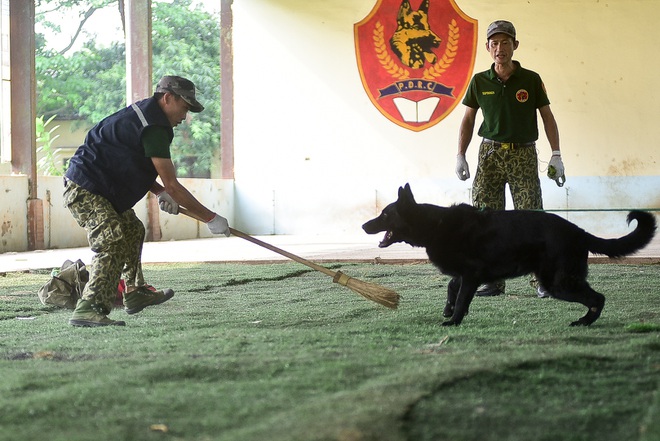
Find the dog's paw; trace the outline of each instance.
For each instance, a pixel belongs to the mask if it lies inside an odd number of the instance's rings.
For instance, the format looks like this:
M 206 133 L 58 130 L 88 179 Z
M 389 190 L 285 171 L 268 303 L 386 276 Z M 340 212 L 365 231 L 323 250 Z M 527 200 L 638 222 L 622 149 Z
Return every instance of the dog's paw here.
M 588 322 L 582 318 L 578 320 L 571 323 L 570 324 L 571 327 L 582 326 L 587 326 L 591 325 L 592 322 Z
M 457 326 L 461 323 L 458 323 L 453 320 L 448 320 L 444 322 L 443 321 L 442 326 Z

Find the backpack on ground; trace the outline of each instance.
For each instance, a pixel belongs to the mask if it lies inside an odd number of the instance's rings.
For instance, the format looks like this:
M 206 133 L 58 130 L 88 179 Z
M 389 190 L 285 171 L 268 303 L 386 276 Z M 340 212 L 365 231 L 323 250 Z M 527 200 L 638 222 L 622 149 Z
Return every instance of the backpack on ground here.
M 54 269 L 51 274 L 51 279 L 41 287 L 38 293 L 39 298 L 42 304 L 47 305 L 52 305 L 73 310 L 76 306 L 78 299 L 80 299 L 84 288 L 89 279 L 89 273 L 84 264 L 80 259 L 74 262 L 68 260 L 64 262 L 60 269 Z

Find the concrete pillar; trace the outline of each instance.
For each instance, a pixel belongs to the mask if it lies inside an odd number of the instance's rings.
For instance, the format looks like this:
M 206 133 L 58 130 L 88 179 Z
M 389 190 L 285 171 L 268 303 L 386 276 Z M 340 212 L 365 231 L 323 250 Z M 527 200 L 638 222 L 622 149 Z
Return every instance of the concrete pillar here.
M 125 0 L 126 51 L 126 63 L 127 105 L 153 95 L 152 73 L 151 8 L 151 0 Z
M 10 26 L 9 38 L 10 52 L 10 100 L 12 173 L 27 175 L 29 188 L 27 205 L 28 221 L 28 250 L 44 249 L 44 222 L 42 201 L 37 199 L 36 122 L 35 32 L 35 7 L 34 2 L 21 0 L 9 0 Z
M 221 178 L 226 179 L 234 179 L 234 134 L 233 129 L 234 111 L 233 64 L 233 47 L 232 43 L 233 23 L 232 4 L 234 0 L 221 0 L 221 73 Z
M 152 72 L 152 44 L 151 35 L 152 27 L 151 0 L 125 0 L 126 59 L 127 105 L 153 95 Z M 159 212 L 157 200 L 150 192 L 147 199 L 147 208 L 148 218 L 146 228 L 146 241 L 158 241 L 162 237 L 159 220 Z

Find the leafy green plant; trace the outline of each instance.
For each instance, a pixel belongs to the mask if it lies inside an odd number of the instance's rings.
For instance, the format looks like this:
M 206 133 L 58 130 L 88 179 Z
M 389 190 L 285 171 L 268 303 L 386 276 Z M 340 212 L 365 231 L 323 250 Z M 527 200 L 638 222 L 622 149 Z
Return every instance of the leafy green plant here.
M 37 162 L 38 170 L 46 175 L 55 176 L 62 176 L 66 169 L 65 164 L 58 161 L 57 149 L 53 149 L 53 143 L 60 135 L 53 133 L 61 126 L 48 127 L 57 115 L 53 115 L 48 120 L 44 121 L 44 116 L 36 117 L 36 132 L 37 152 L 40 157 Z

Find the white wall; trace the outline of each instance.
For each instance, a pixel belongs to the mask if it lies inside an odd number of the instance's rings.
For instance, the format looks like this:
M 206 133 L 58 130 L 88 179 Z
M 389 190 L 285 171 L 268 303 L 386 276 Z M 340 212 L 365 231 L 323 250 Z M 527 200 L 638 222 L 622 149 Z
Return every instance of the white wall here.
M 28 222 L 27 215 L 28 185 L 28 178 L 25 176 L 0 176 L 0 252 L 5 251 L 26 250 L 28 245 L 27 226 Z
M 398 126 L 381 115 L 368 98 L 362 86 L 355 57 L 353 25 L 363 19 L 377 2 L 373 0 L 243 0 L 234 3 L 234 34 L 236 221 L 239 228 L 258 234 L 358 232 L 361 224 L 395 197 L 398 186 L 410 181 L 418 200 L 443 205 L 469 200 L 471 181 L 461 182 L 454 175 L 458 128 L 464 109 L 462 105 L 437 125 L 418 133 Z M 486 26 L 495 19 L 509 19 L 517 26 L 520 46 L 514 57 L 527 67 L 539 72 L 544 80 L 560 130 L 568 183 L 562 189 L 543 177 L 545 208 L 660 208 L 660 166 L 654 131 L 660 94 L 651 76 L 660 70 L 656 46 L 660 32 L 654 21 L 660 14 L 660 2 L 623 0 L 530 2 L 522 0 L 496 2 L 456 0 L 463 11 L 479 21 L 479 40 L 475 71 L 487 70 L 492 62 L 484 46 Z M 591 212 L 568 215 L 582 226 L 600 233 L 615 235 L 625 230 L 624 213 Z M 551 151 L 543 133 L 538 144 L 541 161 L 548 161 Z M 475 134 L 467 157 L 474 174 L 478 141 Z M 603 219 L 612 217 L 614 226 Z
M 46 249 L 55 249 L 88 246 L 85 230 L 77 224 L 68 210 L 63 205 L 63 177 L 48 177 L 40 176 L 38 180 L 38 198 L 43 201 L 44 211 L 44 244 Z M 27 251 L 27 217 L 28 179 L 24 176 L 0 176 L 0 252 Z M 220 213 L 228 219 L 231 225 L 235 224 L 234 215 L 233 181 L 227 180 L 185 178 L 180 180 L 184 186 L 210 209 Z M 213 236 L 206 226 L 183 215 L 172 216 L 159 211 L 159 218 L 162 240 L 206 238 Z M 134 208 L 138 216 L 146 225 L 147 213 L 147 202 L 145 197 Z

